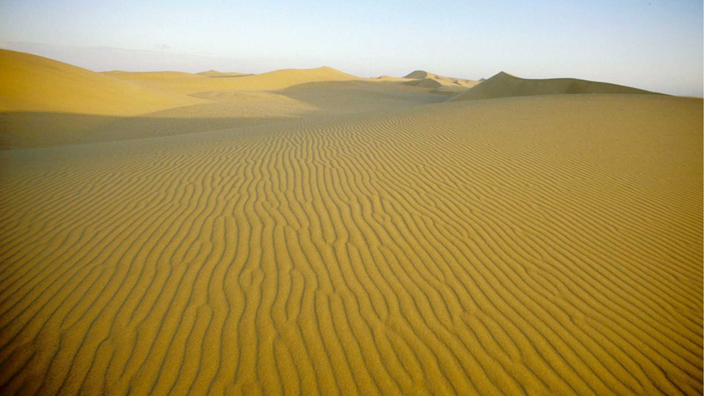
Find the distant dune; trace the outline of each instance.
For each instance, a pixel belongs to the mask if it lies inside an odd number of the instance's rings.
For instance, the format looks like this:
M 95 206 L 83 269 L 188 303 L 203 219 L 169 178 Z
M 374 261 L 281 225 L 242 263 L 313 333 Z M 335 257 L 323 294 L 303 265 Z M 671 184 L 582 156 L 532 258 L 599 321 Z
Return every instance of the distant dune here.
M 456 95 L 478 84 L 477 81 L 440 76 L 435 74 L 420 70 L 417 70 L 405 76 L 404 79 L 411 79 L 403 84 L 407 85 L 428 88 L 434 93 L 453 95 Z
M 240 77 L 245 76 L 250 74 L 241 73 L 235 72 L 221 72 L 213 70 L 198 73 L 198 75 L 210 77 L 220 78 L 235 77 Z
M 701 395 L 703 391 L 703 100 L 662 95 L 630 95 L 632 88 L 567 79 L 534 81 L 497 76 L 467 91 L 529 94 L 523 97 L 451 102 L 432 91 L 455 83 L 427 73 L 416 78 L 361 79 L 332 69 L 289 70 L 239 77 L 167 72 L 98 74 L 39 57 L 2 52 L 3 106 L 25 110 L 0 112 L 0 287 L 0 393 L 4 395 L 380 395 Z M 566 95 L 570 92 L 614 92 L 614 86 L 627 92 L 605 95 Z M 405 85 L 412 80 L 431 89 Z
M 439 80 L 430 78 L 425 78 L 423 79 L 418 79 L 410 81 L 405 83 L 407 85 L 428 88 L 436 89 L 442 87 L 443 85 Z
M 261 74 L 247 75 L 235 78 L 217 78 L 219 75 L 195 75 L 191 74 L 186 76 L 170 78 L 163 78 L 164 76 L 158 73 L 149 78 L 149 73 L 137 73 L 137 79 L 130 76 L 134 73 L 115 74 L 114 77 L 127 80 L 138 80 L 143 85 L 179 94 L 189 94 L 216 91 L 239 91 L 276 90 L 288 88 L 298 85 L 315 82 L 360 80 L 360 78 L 342 72 L 329 67 L 321 67 L 313 69 L 284 69 Z
M 378 77 L 375 79 L 382 81 L 402 82 L 412 81 L 411 80 L 413 79 L 409 79 L 400 77 L 389 76 L 387 75 L 383 75 Z
M 453 101 L 457 101 L 521 96 L 567 94 L 652 94 L 654 92 L 613 84 L 568 78 L 546 79 L 524 79 L 501 72 L 471 89 L 451 99 Z
M 471 80 L 452 77 L 446 77 L 420 70 L 415 71 L 410 73 L 403 78 L 421 80 L 429 79 L 438 81 L 442 83 L 458 85 L 468 88 L 472 87 L 478 84 L 478 81 Z
M 123 80 L 141 81 L 146 80 L 174 79 L 193 78 L 203 78 L 204 76 L 197 74 L 182 72 L 167 71 L 151 72 L 138 72 L 116 71 L 109 71 L 107 72 L 102 72 L 101 74 L 117 78 Z

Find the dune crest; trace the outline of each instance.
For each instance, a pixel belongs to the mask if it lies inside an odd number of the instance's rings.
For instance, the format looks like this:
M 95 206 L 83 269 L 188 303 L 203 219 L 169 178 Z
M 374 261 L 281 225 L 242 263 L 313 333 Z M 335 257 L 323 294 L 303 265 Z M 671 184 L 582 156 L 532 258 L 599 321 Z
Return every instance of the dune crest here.
M 22 111 L 110 115 L 136 115 L 178 106 L 202 103 L 199 99 L 171 94 L 124 82 L 111 77 L 47 58 L 8 50 L 0 50 L 0 73 L 2 77 L 0 84 L 0 109 L 13 112 Z
M 208 70 L 210 71 L 206 71 L 198 73 L 196 74 L 203 76 L 219 78 L 234 77 L 239 77 L 248 75 L 252 75 L 251 74 L 235 72 L 222 72 L 214 70 Z
M 431 92 L 436 93 L 450 95 L 456 95 L 478 84 L 479 82 L 472 80 L 455 78 L 451 77 L 446 77 L 420 70 L 416 70 L 403 77 L 405 79 L 411 79 L 403 83 L 406 85 L 427 88 L 431 88 Z
M 525 79 L 517 77 L 502 71 L 473 88 L 449 100 L 457 101 L 522 96 L 568 94 L 653 94 L 655 93 L 635 88 L 614 84 L 569 78 L 541 79 Z
M 348 81 L 363 80 L 360 78 L 329 67 L 320 67 L 311 69 L 283 69 L 260 74 L 244 75 L 231 75 L 237 78 L 221 78 L 223 73 L 217 74 L 213 73 L 187 76 L 183 78 L 160 78 L 159 74 L 151 78 L 141 78 L 147 76 L 143 73 L 139 73 L 139 83 L 149 87 L 179 94 L 190 94 L 217 91 L 248 91 L 277 90 L 289 88 L 299 85 L 316 82 Z M 117 78 L 136 80 L 130 76 L 132 72 L 122 75 L 114 75 Z

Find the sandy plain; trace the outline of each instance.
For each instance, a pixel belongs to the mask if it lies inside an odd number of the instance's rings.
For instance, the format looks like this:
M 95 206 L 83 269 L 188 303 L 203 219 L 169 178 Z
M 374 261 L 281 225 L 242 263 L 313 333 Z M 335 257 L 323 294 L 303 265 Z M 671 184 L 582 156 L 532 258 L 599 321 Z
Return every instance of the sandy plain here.
M 277 71 L 258 75 L 231 73 L 96 73 L 29 54 L 0 51 L 0 104 L 0 388 L 3 394 L 317 394 L 696 395 L 702 392 L 702 100 L 654 94 L 632 88 L 569 79 L 525 80 L 502 73 L 481 83 L 426 74 L 363 79 L 328 68 Z

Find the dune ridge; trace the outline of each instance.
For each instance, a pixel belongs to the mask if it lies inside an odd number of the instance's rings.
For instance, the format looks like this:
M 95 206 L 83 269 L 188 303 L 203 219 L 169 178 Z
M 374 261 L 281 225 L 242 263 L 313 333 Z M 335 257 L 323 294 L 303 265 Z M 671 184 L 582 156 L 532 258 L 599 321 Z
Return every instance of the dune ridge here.
M 469 90 L 450 99 L 450 101 L 458 101 L 523 96 L 569 94 L 655 94 L 655 93 L 635 88 L 614 84 L 569 78 L 543 79 L 523 79 L 504 72 L 500 72 Z
M 416 70 L 403 77 L 407 79 L 424 80 L 430 79 L 431 80 L 435 80 L 442 83 L 460 85 L 468 88 L 473 86 L 477 84 L 478 82 L 474 80 L 457 78 L 453 77 L 446 77 L 431 73 L 421 70 Z
M 477 102 L 455 102 L 253 126 L 196 134 L 0 152 L 0 384 L 7 394 L 508 394 L 702 394 L 702 101 L 651 95 L 552 95 Z
M 416 70 L 403 77 L 405 79 L 411 79 L 411 81 L 406 81 L 404 85 L 414 86 L 433 89 L 431 92 L 440 94 L 453 95 L 466 91 L 469 88 L 471 88 L 480 83 L 479 82 L 472 80 L 441 76 L 421 70 Z
M 207 71 L 198 73 L 198 75 L 220 78 L 233 77 L 239 77 L 249 75 L 251 75 L 246 73 L 232 72 L 222 72 L 214 70 L 211 70 Z
M 0 149 L 22 148 L 141 138 L 146 135 L 153 136 L 175 135 L 282 121 L 293 118 L 368 111 L 439 101 L 426 93 L 404 89 L 395 85 L 358 78 L 328 67 L 304 70 L 288 69 L 257 75 L 244 75 L 211 71 L 204 74 L 177 72 L 134 72 L 116 71 L 96 73 L 42 57 L 3 50 L 0 54 L 0 72 L 7 77 L 0 86 Z
M 133 73 L 115 74 L 114 77 L 128 79 L 138 82 L 146 86 L 179 94 L 190 94 L 214 91 L 243 91 L 276 90 L 290 88 L 295 86 L 313 82 L 362 80 L 360 78 L 329 67 L 320 67 L 312 69 L 285 69 L 259 74 L 237 76 L 237 78 L 219 78 L 213 75 L 208 76 L 195 74 L 191 74 L 183 78 L 162 78 L 158 74 L 151 78 L 145 78 L 145 73 L 136 73 L 138 77 L 131 77 Z
M 7 50 L 0 50 L 0 68 L 3 78 L 0 88 L 0 110 L 16 112 L 21 111 L 73 113 L 109 115 L 132 115 L 146 113 L 172 107 L 201 103 L 201 100 L 159 91 L 128 83 L 97 73 L 61 62 L 33 55 Z

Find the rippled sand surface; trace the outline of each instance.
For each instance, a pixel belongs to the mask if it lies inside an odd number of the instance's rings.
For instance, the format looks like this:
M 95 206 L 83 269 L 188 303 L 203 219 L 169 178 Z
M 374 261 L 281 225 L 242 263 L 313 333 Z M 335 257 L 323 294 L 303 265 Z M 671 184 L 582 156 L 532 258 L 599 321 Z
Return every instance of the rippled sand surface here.
M 3 394 L 463 394 L 696 395 L 702 393 L 702 100 L 652 95 L 558 95 L 435 103 L 446 98 L 399 83 L 342 80 L 280 91 L 200 93 L 195 99 L 211 101 L 102 123 L 102 138 L 59 137 L 49 146 L 0 151 L 0 388 Z M 33 142 L 14 138 L 5 140 L 27 148 Z

